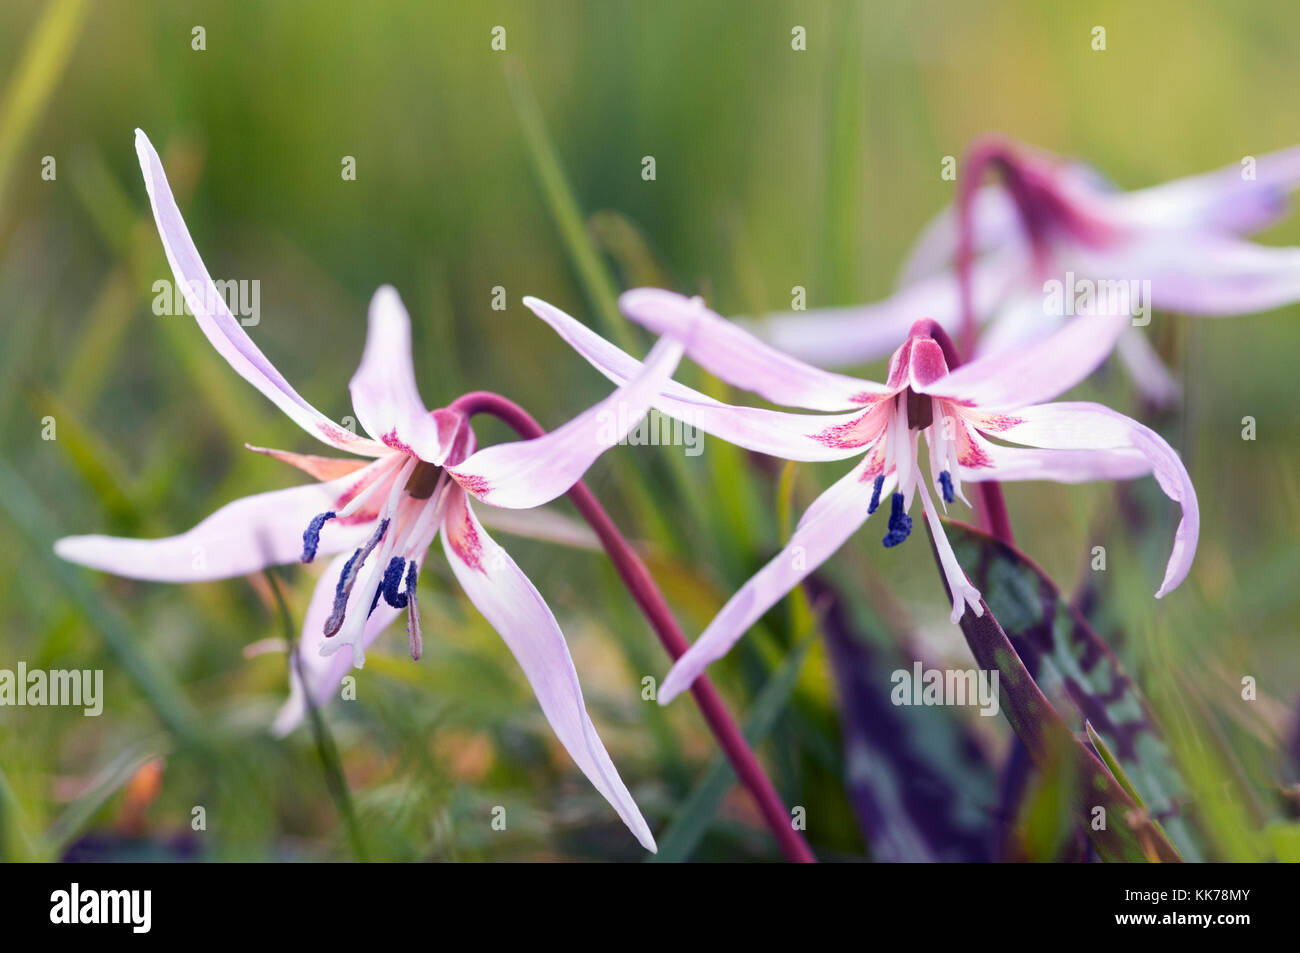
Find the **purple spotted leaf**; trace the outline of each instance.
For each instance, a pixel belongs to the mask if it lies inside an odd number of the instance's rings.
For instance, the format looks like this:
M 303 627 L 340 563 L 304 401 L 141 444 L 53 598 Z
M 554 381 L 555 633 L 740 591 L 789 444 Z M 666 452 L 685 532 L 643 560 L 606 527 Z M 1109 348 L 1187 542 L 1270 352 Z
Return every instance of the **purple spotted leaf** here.
M 1081 734 L 1089 721 L 1141 794 L 1153 818 L 1163 826 L 1182 854 L 1190 860 L 1201 858 L 1196 838 L 1180 812 L 1185 789 L 1151 710 L 1135 681 L 1126 673 L 1118 657 L 1044 571 L 1020 551 L 964 524 L 950 521 L 947 528 L 959 561 L 994 613 L 1029 672 L 1074 732 Z
M 1178 862 L 1183 859 L 1145 807 L 1140 807 L 1116 780 L 1090 745 L 1077 738 L 1064 718 L 1040 688 L 987 601 L 981 598 L 981 612 L 966 611 L 958 623 L 979 666 L 1000 675 L 1001 709 L 1037 767 L 1050 773 L 1065 773 L 1074 783 L 1067 785 L 1074 818 L 1083 827 L 1102 860 L 1130 862 Z M 933 532 L 929 536 L 945 589 L 948 585 Z M 1024 619 L 1032 617 L 1026 597 L 1007 606 L 1020 611 Z

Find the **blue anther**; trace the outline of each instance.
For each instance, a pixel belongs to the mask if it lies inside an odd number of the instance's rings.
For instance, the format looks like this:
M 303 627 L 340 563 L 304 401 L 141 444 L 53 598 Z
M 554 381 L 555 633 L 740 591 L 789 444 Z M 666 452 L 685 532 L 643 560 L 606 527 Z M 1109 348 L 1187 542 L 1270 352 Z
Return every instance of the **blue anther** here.
M 401 609 L 407 607 L 407 596 L 399 591 L 405 572 L 405 560 L 401 557 L 394 556 L 390 561 L 385 570 L 381 590 L 385 601 L 394 608 Z
M 336 517 L 335 511 L 328 511 L 313 517 L 303 535 L 303 550 L 301 558 L 302 563 L 309 563 L 313 561 L 317 553 L 321 532 L 325 523 Z
M 324 635 L 328 638 L 336 634 L 342 626 L 346 612 L 348 600 L 356 579 L 365 560 L 382 539 L 386 532 L 390 521 L 386 519 L 380 522 L 375 531 L 364 546 L 354 551 L 353 555 L 346 561 L 339 577 L 331 613 L 323 627 Z
M 362 549 L 357 549 L 345 563 L 336 586 L 336 591 L 331 613 L 324 624 L 323 631 L 326 637 L 331 637 L 340 629 L 345 615 L 347 602 L 355 574 L 353 570 L 362 556 Z
M 904 496 L 899 493 L 893 493 L 891 500 L 891 513 L 886 536 L 882 540 L 884 547 L 890 548 L 899 544 L 908 538 L 912 528 L 912 519 L 904 511 Z
M 868 508 L 868 515 L 873 514 L 878 509 L 884 480 L 884 474 L 882 473 L 875 478 L 873 486 L 873 490 L 870 502 Z
M 955 497 L 951 475 L 949 471 L 945 470 L 940 472 L 939 479 L 944 502 L 950 504 L 954 502 Z

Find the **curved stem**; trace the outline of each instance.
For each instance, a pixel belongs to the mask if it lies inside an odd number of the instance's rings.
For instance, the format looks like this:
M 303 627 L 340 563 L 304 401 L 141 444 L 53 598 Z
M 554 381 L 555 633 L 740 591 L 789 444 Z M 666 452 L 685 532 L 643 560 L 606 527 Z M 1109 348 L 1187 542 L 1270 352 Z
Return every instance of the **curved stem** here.
M 805 863 L 817 861 L 806 843 L 792 825 L 790 813 L 708 677 L 701 674 L 690 689 L 710 729 L 742 783 L 747 788 L 788 861 Z M 598 537 L 609 558 L 671 658 L 677 661 L 689 646 L 666 601 L 641 558 L 636 553 L 590 490 L 580 480 L 569 490 L 568 497 Z M 527 440 L 547 433 L 524 409 L 496 393 L 479 391 L 463 395 L 448 407 L 469 416 L 484 412 L 501 420 Z

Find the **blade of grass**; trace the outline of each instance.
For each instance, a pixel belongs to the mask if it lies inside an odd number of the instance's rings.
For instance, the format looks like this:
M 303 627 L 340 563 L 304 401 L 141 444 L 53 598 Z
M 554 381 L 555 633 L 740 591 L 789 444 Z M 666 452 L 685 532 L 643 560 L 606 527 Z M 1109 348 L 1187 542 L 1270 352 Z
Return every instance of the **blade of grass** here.
M 8 781 L 4 771 L 0 767 L 0 862 L 30 862 L 41 858 L 26 828 L 25 817 L 17 797 Z
M 628 322 L 623 319 L 617 305 L 618 289 L 588 232 L 575 195 L 565 175 L 555 146 L 548 132 L 539 106 L 520 65 L 512 61 L 507 67 L 506 75 L 512 102 L 546 202 L 559 230 L 574 267 L 605 330 L 620 347 L 632 353 L 636 352 L 636 341 Z
M 86 0 L 56 0 L 46 7 L 44 14 L 27 41 L 22 58 L 11 77 L 3 105 L 0 109 L 0 208 L 4 208 L 8 182 L 17 158 L 64 70 L 80 31 L 86 8 Z
M 634 354 L 639 350 L 630 322 L 623 318 L 618 308 L 618 287 L 610 270 L 587 229 L 576 197 L 560 163 L 558 152 L 548 132 L 539 106 L 520 65 L 512 61 L 507 65 L 506 74 L 511 97 L 544 197 L 583 287 L 605 332 L 622 349 Z M 666 459 L 676 498 L 685 502 L 692 520 L 697 526 L 708 526 L 709 511 L 691 490 L 693 483 L 683 458 L 675 453 L 668 453 Z M 682 532 L 667 524 L 654 505 L 648 477 L 642 470 L 636 470 L 641 485 L 632 495 L 638 499 L 638 516 L 683 545 L 686 541 Z
M 308 718 L 329 793 L 337 808 L 345 826 L 353 852 L 357 860 L 365 862 L 368 856 L 367 851 L 336 745 L 311 691 L 304 689 Z M 296 642 L 296 631 L 275 570 L 269 568 L 263 572 L 272 592 L 287 644 L 290 648 L 288 654 L 289 664 L 297 667 L 299 677 L 306 686 L 306 680 Z
M 89 790 L 70 804 L 46 831 L 44 842 L 49 856 L 60 857 L 98 810 L 147 763 L 161 756 L 163 751 L 155 746 L 136 744 L 121 753 L 100 771 Z
M 5 462 L 0 460 L 0 506 L 26 539 L 37 560 L 44 568 L 44 575 L 54 583 L 100 634 L 108 648 L 164 726 L 179 740 L 189 745 L 203 746 L 203 732 L 196 712 L 175 681 L 142 650 L 124 619 L 87 581 L 85 572 L 58 558 L 52 548 L 56 534 L 51 516 L 20 475 Z

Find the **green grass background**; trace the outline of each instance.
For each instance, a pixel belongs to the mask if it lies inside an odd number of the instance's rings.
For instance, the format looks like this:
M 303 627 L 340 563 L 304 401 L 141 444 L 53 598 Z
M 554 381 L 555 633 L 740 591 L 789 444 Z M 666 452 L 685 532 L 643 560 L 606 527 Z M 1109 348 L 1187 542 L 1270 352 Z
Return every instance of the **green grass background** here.
M 151 283 L 167 274 L 131 144 L 138 125 L 159 148 L 197 244 L 214 275 L 260 279 L 262 319 L 252 336 L 309 401 L 336 418 L 349 413 L 346 386 L 364 342 L 366 300 L 381 282 L 396 284 L 413 315 L 417 374 L 430 407 L 475 388 L 501 391 L 553 427 L 607 392 L 606 383 L 519 302 L 535 294 L 609 332 L 611 291 L 646 281 L 704 294 L 724 314 L 788 308 L 791 286 L 806 286 L 811 307 L 882 298 L 919 227 L 953 197 L 939 164 L 989 130 L 1087 160 L 1127 189 L 1225 165 L 1300 141 L 1300 10 L 1291 2 L 1006 3 L 438 3 L 98 3 L 8 1 L 0 18 L 0 667 L 105 668 L 107 706 L 98 720 L 63 709 L 0 709 L 0 847 L 8 858 L 52 858 L 79 840 L 110 857 L 345 858 L 355 855 L 306 729 L 279 743 L 263 731 L 286 689 L 284 655 L 243 656 L 244 645 L 283 634 L 263 588 L 244 580 L 181 586 L 127 582 L 57 564 L 48 543 L 71 532 L 171 535 L 237 496 L 299 482 L 294 472 L 242 449 L 243 442 L 309 451 L 314 443 L 223 364 L 188 318 L 153 315 Z M 1176 516 L 1145 481 L 1152 524 L 1128 533 L 1109 486 L 1013 485 L 1006 492 L 1021 546 L 1069 589 L 1098 541 L 1109 547 L 1107 608 L 1126 660 L 1160 711 L 1203 814 L 1210 856 L 1254 860 L 1294 851 L 1283 746 L 1296 721 L 1300 493 L 1295 307 L 1268 315 L 1196 322 L 1158 314 L 1150 330 L 1188 388 L 1179 412 L 1157 422 L 1184 455 L 1199 492 L 1203 522 L 1196 566 L 1180 591 L 1153 601 Z M 360 699 L 328 711 L 367 856 L 388 859 L 640 859 L 635 843 L 558 747 L 505 646 L 467 604 L 436 553 L 423 580 L 426 658 L 411 664 L 396 627 L 359 677 Z M 596 722 L 653 828 L 663 833 L 704 775 L 713 745 L 687 699 L 664 711 L 640 698 L 641 677 L 666 672 L 666 658 L 599 556 L 501 537 L 555 609 L 569 639 Z M 589 482 L 629 532 L 643 540 L 690 637 L 780 543 L 776 479 L 712 438 L 698 459 L 673 448 L 619 449 L 597 463 Z M 808 807 L 809 840 L 825 858 L 869 857 L 842 790 L 834 696 L 823 653 L 814 646 L 761 749 L 787 802 Z M 968 659 L 922 544 L 884 552 L 866 530 L 852 556 L 905 606 L 922 638 L 956 665 Z M 786 602 L 714 672 L 742 720 L 807 626 Z M 688 855 L 704 860 L 775 856 L 745 797 L 731 790 Z M 1140 410 L 1122 374 L 1105 374 L 1079 390 L 1129 413 Z M 795 513 L 840 471 L 814 465 L 794 474 Z M 296 624 L 311 590 L 309 573 L 287 570 L 287 601 Z M 155 798 L 135 770 L 154 756 L 166 758 Z M 1300 243 L 1300 216 L 1261 236 L 1267 243 Z M 1240 700 L 1241 676 L 1258 679 L 1258 701 Z M 493 26 L 506 27 L 508 52 L 489 49 Z M 1008 742 L 1003 722 L 986 730 L 992 751 Z M 791 51 L 792 26 L 807 28 L 807 51 Z M 341 157 L 356 157 L 357 181 L 341 180 Z M 494 805 L 507 807 L 507 831 L 490 829 Z M 1258 440 L 1240 439 L 1244 415 L 1257 418 Z M 1091 50 L 1092 26 L 1107 28 L 1107 50 Z M 190 831 L 194 806 L 206 809 L 207 831 Z M 206 28 L 206 51 L 191 50 L 193 26 Z M 641 179 L 644 155 L 656 157 L 656 181 Z M 39 176 L 45 155 L 58 163 L 54 182 Z M 56 418 L 57 440 L 42 440 L 43 417 Z M 641 349 L 648 341 L 630 326 L 617 332 Z M 688 368 L 682 378 L 726 393 Z M 489 307 L 499 284 L 509 308 Z

